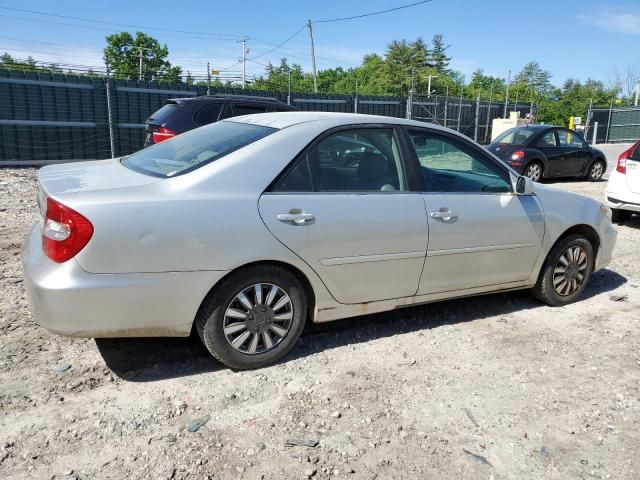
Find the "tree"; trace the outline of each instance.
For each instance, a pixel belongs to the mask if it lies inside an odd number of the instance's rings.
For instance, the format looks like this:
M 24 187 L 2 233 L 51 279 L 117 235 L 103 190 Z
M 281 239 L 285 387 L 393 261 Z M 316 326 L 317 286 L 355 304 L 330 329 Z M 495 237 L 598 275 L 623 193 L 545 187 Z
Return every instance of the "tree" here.
M 523 69 L 516 75 L 514 79 L 516 83 L 521 83 L 532 86 L 539 91 L 543 91 L 547 88 L 551 86 L 550 80 L 552 75 L 548 71 L 541 68 L 540 64 L 536 61 L 531 61 L 524 65 Z
M 611 88 L 615 89 L 618 94 L 629 99 L 635 95 L 637 86 L 640 81 L 640 67 L 637 65 L 628 65 L 625 71 L 621 72 L 616 65 L 613 70 L 610 79 Z
M 156 39 L 141 32 L 136 32 L 135 38 L 127 31 L 106 36 L 107 45 L 104 50 L 104 60 L 107 67 L 116 78 L 129 79 L 134 80 L 139 78 L 139 67 L 140 55 L 142 55 L 142 78 L 147 81 L 155 80 L 168 81 L 178 81 L 182 71 L 180 67 L 172 67 L 170 63 L 166 58 L 169 52 L 166 45 L 162 46 Z
M 451 57 L 447 56 L 446 52 L 450 47 L 450 45 L 445 45 L 444 43 L 442 34 L 437 34 L 433 36 L 432 43 L 432 47 L 430 55 L 430 62 L 437 72 L 444 74 L 449 73 L 449 64 L 451 60 Z

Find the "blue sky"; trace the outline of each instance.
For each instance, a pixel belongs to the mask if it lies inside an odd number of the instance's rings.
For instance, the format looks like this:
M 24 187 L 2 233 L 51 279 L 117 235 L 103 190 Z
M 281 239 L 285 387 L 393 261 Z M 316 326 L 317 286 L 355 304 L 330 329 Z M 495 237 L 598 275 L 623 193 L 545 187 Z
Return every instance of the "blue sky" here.
M 553 74 L 552 82 L 560 83 L 570 76 L 584 80 L 589 77 L 608 82 L 615 67 L 622 71 L 632 64 L 640 65 L 640 1 L 592 1 L 570 2 L 543 0 L 532 2 L 493 0 L 435 0 L 426 4 L 378 16 L 343 22 L 316 24 L 314 28 L 318 68 L 356 66 L 366 52 L 383 53 L 388 42 L 394 39 L 414 39 L 419 36 L 429 41 L 434 33 L 441 33 L 451 46 L 452 66 L 468 75 L 479 67 L 489 74 L 506 77 L 509 69 L 516 73 L 528 60 L 536 60 Z M 240 46 L 235 38 L 216 37 L 211 34 L 248 36 L 249 58 L 263 54 L 298 30 L 308 19 L 317 20 L 361 14 L 406 4 L 414 0 L 284 1 L 200 2 L 158 0 L 143 2 L 112 0 L 108 2 L 26 0 L 19 2 L 0 1 L 0 6 L 160 28 L 165 30 L 140 29 L 169 45 L 171 62 L 195 73 L 204 73 L 208 59 L 213 67 L 239 71 Z M 30 55 L 39 60 L 71 64 L 102 65 L 101 53 L 106 35 L 117 31 L 136 29 L 8 10 L 0 8 L 0 49 L 20 58 Z M 307 30 L 303 30 L 282 48 L 255 59 L 258 63 L 276 62 L 284 56 L 308 69 L 309 65 Z M 247 62 L 247 71 L 252 74 L 260 74 L 265 67 L 257 63 Z M 207 32 L 207 36 L 183 33 L 178 31 Z

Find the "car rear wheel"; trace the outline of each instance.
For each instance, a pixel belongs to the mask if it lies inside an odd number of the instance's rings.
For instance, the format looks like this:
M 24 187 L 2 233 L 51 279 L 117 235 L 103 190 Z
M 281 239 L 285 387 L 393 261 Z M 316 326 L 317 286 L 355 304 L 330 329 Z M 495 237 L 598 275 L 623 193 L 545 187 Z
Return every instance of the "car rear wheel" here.
M 593 248 L 588 239 L 581 235 L 571 235 L 561 240 L 550 252 L 541 271 L 538 281 L 532 291 L 535 297 L 551 306 L 562 306 L 573 302 L 581 295 L 587 284 L 594 267 L 594 257 Z
M 605 172 L 605 165 L 603 161 L 597 160 L 590 166 L 588 174 L 588 179 L 595 182 L 601 180 Z
M 631 212 L 626 210 L 616 209 L 612 209 L 612 222 L 620 224 L 630 220 L 631 216 Z
M 214 357 L 227 366 L 237 369 L 259 368 L 275 362 L 287 353 L 293 346 L 303 330 L 307 313 L 307 303 L 304 287 L 294 274 L 282 267 L 266 265 L 243 270 L 233 274 L 218 285 L 202 305 L 196 319 L 196 329 L 205 346 Z
M 537 161 L 533 161 L 526 167 L 524 172 L 524 176 L 529 177 L 532 181 L 537 182 L 541 180 L 543 172 L 543 167 L 541 163 Z

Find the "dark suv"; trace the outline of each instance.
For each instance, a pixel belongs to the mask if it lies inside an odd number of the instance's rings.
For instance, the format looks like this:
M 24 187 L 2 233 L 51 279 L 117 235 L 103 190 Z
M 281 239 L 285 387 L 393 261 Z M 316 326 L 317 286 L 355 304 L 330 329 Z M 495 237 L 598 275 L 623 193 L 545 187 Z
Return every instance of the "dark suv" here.
M 204 125 L 216 122 L 226 118 L 257 113 L 291 111 L 296 109 L 275 99 L 267 97 L 217 94 L 216 95 L 185 98 L 169 99 L 164 106 L 151 115 L 147 120 L 145 126 L 146 136 L 144 146 L 147 147 L 177 135 Z

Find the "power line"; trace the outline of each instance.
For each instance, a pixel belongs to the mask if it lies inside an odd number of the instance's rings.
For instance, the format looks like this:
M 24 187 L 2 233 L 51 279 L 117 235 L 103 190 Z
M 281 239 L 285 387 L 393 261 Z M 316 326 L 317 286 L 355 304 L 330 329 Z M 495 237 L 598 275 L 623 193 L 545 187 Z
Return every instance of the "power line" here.
M 82 17 L 71 16 L 46 12 L 10 7 L 0 6 L 0 9 L 32 14 L 54 17 L 102 24 L 118 26 L 122 26 L 130 28 L 138 28 L 152 30 L 158 30 L 172 32 L 211 36 L 215 36 L 237 38 L 241 38 L 242 35 L 201 32 L 179 30 L 160 27 L 153 27 L 141 25 L 106 21 Z
M 271 49 L 259 55 L 253 57 L 253 59 L 256 59 L 264 56 L 278 49 L 284 45 L 295 37 L 308 26 L 305 24 L 299 29 L 285 40 Z
M 320 20 L 313 21 L 312 23 L 326 23 L 342 21 L 350 20 L 373 16 L 391 12 L 400 10 L 423 4 L 429 3 L 433 0 L 424 0 L 397 7 L 379 11 L 363 14 L 346 17 L 330 19 Z

